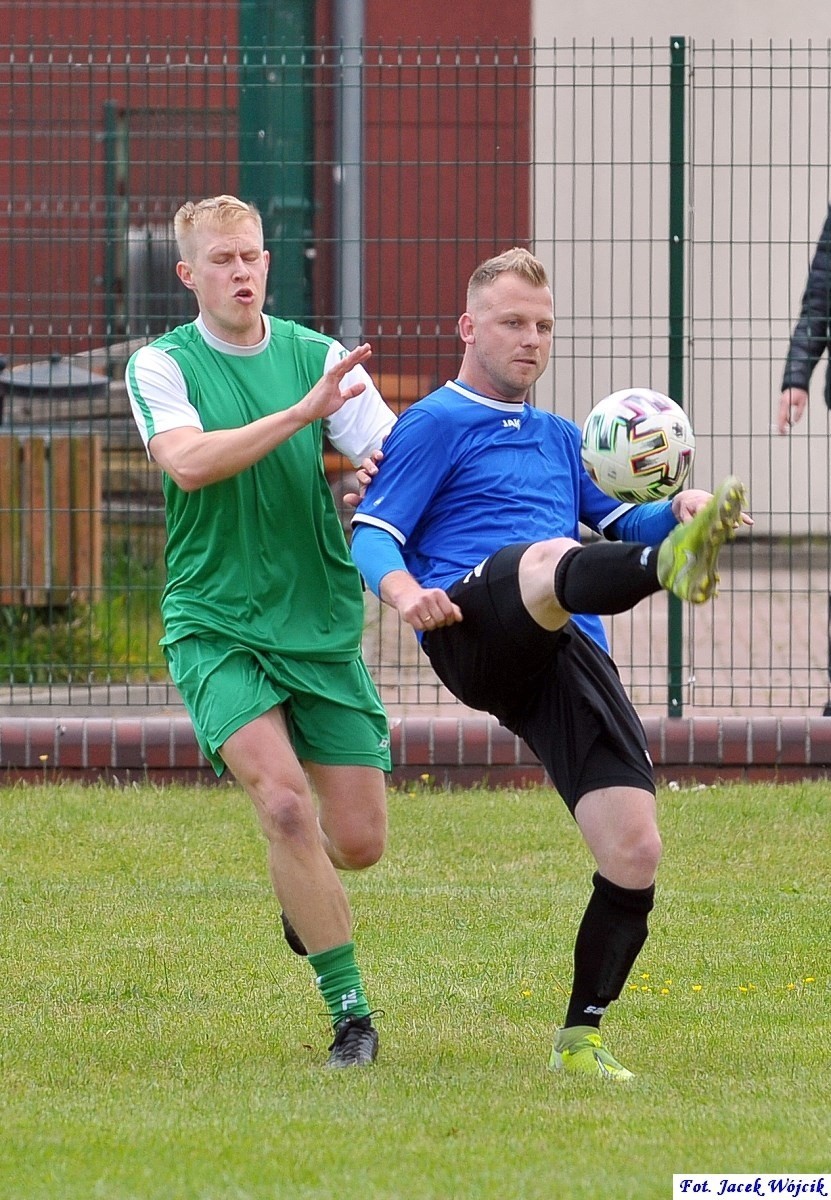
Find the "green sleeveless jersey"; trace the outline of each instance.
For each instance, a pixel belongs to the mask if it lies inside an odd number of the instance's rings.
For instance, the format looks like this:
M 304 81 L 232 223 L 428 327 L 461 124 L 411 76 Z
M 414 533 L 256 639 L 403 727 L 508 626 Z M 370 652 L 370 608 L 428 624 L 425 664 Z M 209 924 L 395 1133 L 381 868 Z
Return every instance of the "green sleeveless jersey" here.
M 192 634 L 237 639 L 247 647 L 304 659 L 345 662 L 359 657 L 363 622 L 363 597 L 360 577 L 351 559 L 322 463 L 323 427 L 319 421 L 301 429 L 258 462 L 229 479 L 186 493 L 163 472 L 167 530 L 166 560 L 167 580 L 161 604 L 165 630 L 164 645 Z M 226 354 L 208 344 L 194 322 L 177 328 L 152 343 L 152 349 L 171 356 L 183 374 L 189 400 L 206 431 L 239 427 L 297 403 L 321 377 L 332 340 L 290 322 L 264 316 L 271 326 L 269 343 L 256 354 Z M 143 403 L 138 372 L 132 372 L 131 388 L 153 435 L 153 403 Z

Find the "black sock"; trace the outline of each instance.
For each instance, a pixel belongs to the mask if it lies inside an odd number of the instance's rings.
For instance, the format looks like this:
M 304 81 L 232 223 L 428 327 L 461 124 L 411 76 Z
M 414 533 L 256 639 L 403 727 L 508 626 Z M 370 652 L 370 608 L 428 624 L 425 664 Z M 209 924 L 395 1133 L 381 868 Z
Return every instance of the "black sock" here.
M 596 872 L 593 877 L 594 888 L 578 931 L 574 952 L 574 983 L 564 1023 L 566 1027 L 577 1025 L 599 1026 L 600 1020 L 608 1005 L 618 997 L 648 934 L 647 916 L 654 904 L 654 885 L 643 889 L 626 889 L 612 883 Z
M 633 543 L 612 543 L 596 542 L 583 547 L 575 547 L 565 553 L 555 569 L 554 590 L 557 601 L 566 611 L 610 615 L 627 611 L 641 600 L 661 590 L 657 574 L 657 548 Z

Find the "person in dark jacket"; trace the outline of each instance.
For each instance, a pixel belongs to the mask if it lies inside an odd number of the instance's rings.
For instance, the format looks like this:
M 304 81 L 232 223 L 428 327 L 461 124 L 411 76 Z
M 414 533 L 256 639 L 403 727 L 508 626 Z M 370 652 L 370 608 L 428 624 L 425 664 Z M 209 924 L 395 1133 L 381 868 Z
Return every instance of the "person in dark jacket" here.
M 792 334 L 781 387 L 777 425 L 778 433 L 783 434 L 801 419 L 807 405 L 810 378 L 823 352 L 831 350 L 831 204 L 829 208 L 810 268 L 803 297 L 799 319 Z M 826 372 L 824 393 L 826 404 L 831 410 L 831 362 Z

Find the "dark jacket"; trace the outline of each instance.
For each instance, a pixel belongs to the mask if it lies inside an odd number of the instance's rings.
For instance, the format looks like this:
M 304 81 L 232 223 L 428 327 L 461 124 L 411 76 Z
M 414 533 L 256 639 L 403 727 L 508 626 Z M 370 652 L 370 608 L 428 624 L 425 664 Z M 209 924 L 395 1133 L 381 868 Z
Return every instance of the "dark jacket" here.
M 802 302 L 800 316 L 792 335 L 782 383 L 782 390 L 793 387 L 807 390 L 812 373 L 824 351 L 831 350 L 831 205 L 829 209 L 812 261 Z M 824 393 L 826 403 L 831 410 L 831 362 L 826 372 Z

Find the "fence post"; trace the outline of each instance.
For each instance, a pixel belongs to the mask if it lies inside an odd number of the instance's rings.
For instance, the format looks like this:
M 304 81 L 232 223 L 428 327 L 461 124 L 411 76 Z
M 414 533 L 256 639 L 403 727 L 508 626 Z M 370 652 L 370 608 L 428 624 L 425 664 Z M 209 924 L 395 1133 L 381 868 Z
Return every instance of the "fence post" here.
M 242 199 L 255 202 L 262 215 L 265 245 L 271 255 L 268 291 L 268 308 L 280 316 L 308 323 L 313 317 L 314 193 L 314 93 L 315 79 L 313 55 L 315 5 L 302 0 L 241 0 L 239 8 L 240 54 L 239 127 L 239 186 Z
M 683 408 L 684 370 L 684 293 L 685 219 L 685 185 L 686 67 L 685 38 L 673 36 L 670 40 L 669 202 L 669 326 L 668 349 L 668 394 Z M 681 601 L 671 593 L 667 598 L 668 606 L 668 716 L 682 717 L 683 627 Z
M 827 673 L 830 684 L 831 682 L 831 593 L 829 593 L 828 600 L 827 639 Z M 831 716 L 831 696 L 826 703 L 823 710 L 823 716 L 827 717 Z

